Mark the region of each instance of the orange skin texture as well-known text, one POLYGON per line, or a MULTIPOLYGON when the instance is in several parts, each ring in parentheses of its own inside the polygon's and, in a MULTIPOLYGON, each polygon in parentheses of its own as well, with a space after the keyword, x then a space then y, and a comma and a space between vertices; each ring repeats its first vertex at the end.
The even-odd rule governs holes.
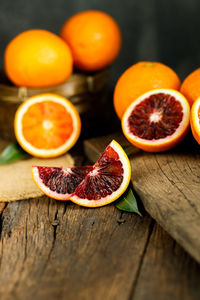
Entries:
POLYGON ((192 132, 193 135, 195 139, 198 143, 199 145, 200 143, 200 130, 196 123, 200 124, 200 120, 198 115, 196 115, 195 110, 195 105, 198 105, 199 109, 198 107, 198 113, 200 110, 200 98, 198 98, 194 103, 192 106, 190 116, 190 124, 192 132))
POLYGON ((72 73, 73 65, 73 60, 70 48, 67 45, 59 36, 45 30, 36 29, 34 30, 29 30, 21 33, 14 38, 6 47, 4 55, 4 62, 6 74, 13 83, 18 86, 33 87, 46 87, 63 83, 72 73))
POLYGON ((121 76, 117 82, 114 92, 114 107, 117 114, 120 119, 122 118, 123 114, 128 106, 142 94, 151 90, 161 88, 167 88, 172 89, 179 90, 180 86, 180 80, 176 73, 172 69, 165 65, 161 63, 155 62, 138 62, 126 70, 121 76))
POLYGON ((180 91, 187 99, 190 105, 191 106, 200 95, 200 68, 198 68, 187 76, 183 82, 181 86, 180 91))
POLYGON ((77 13, 66 21, 61 30, 61 37, 64 39, 71 49, 74 60, 74 63, 77 68, 86 71, 96 71, 104 68, 109 65, 115 60, 119 53, 121 46, 121 33, 118 25, 112 17, 105 13, 100 11, 92 10, 77 13))

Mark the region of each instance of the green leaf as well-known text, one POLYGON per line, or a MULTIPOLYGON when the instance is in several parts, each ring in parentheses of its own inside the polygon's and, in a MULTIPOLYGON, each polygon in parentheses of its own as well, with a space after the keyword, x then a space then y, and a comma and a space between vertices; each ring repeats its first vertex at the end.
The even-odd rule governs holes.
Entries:
POLYGON ((137 201, 133 193, 133 191, 131 187, 129 187, 126 191, 120 198, 117 202, 116 205, 117 208, 124 211, 128 212, 132 212, 136 213, 141 216, 142 216, 138 208, 137 201))
POLYGON ((6 164, 12 162, 23 159, 23 158, 27 157, 27 153, 23 151, 21 147, 16 143, 11 143, 13 144, 9 144, 3 151, 0 156, 0 165, 6 164))

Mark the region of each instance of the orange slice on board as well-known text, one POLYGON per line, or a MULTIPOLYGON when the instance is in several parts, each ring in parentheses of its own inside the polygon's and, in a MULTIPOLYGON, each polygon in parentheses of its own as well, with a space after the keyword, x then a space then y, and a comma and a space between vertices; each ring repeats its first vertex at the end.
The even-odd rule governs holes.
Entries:
POLYGON ((185 136, 189 128, 190 107, 185 97, 177 91, 170 89, 156 89, 144 94, 138 98, 128 107, 123 116, 122 121, 122 125, 123 133, 130 142, 137 147, 146 151, 153 152, 159 152, 169 150, 180 142, 185 136))
POLYGON ((130 181, 131 173, 131 169, 129 160, 126 154, 122 148, 114 139, 108 146, 94 165, 92 166, 75 167, 69 168, 66 171, 61 168, 56 168, 36 166, 32 166, 32 176, 37 186, 49 197, 59 200, 70 200, 79 205, 89 207, 99 207, 111 203, 120 197, 125 191, 130 181))
POLYGON ((16 113, 14 123, 15 134, 18 142, 24 150, 34 156, 41 157, 56 157, 66 152, 75 144, 79 137, 81 129, 81 123, 79 115, 73 104, 65 98, 55 94, 42 94, 30 98, 20 105, 16 113))
POLYGON ((194 137, 198 143, 199 145, 200 143, 200 96, 194 103, 192 106, 191 111, 190 117, 190 121, 192 133, 194 137))

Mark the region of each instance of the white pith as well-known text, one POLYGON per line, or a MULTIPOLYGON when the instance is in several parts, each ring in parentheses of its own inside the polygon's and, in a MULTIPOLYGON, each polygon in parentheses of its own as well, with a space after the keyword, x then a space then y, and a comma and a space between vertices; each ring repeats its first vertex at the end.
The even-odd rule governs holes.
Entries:
MULTIPOLYGON (((67 194, 60 194, 56 192, 53 191, 46 186, 41 179, 39 174, 38 167, 32 167, 32 175, 34 180, 37 185, 38 186, 39 186, 41 191, 45 194, 49 196, 58 200, 68 200, 71 195, 72 194, 65 193, 67 194)), ((65 170, 63 170, 67 175, 68 171, 68 168, 65 172, 65 170)))
POLYGON ((195 102, 192 108, 193 112, 193 114, 195 117, 194 116, 193 121, 195 125, 197 132, 200 132, 200 121, 199 116, 200 102, 200 98, 196 101, 195 102))
POLYGON ((150 116, 150 122, 152 122, 156 123, 160 121, 162 117, 162 113, 158 111, 154 111, 150 116))
POLYGON ((173 140, 176 136, 176 138, 181 135, 184 130, 188 127, 190 115, 190 108, 188 103, 184 96, 182 95, 178 92, 174 90, 168 89, 156 89, 154 90, 146 93, 141 96, 130 105, 125 112, 122 119, 122 127, 125 135, 129 136, 129 138, 134 140, 139 143, 149 145, 153 144, 154 145, 158 145, 166 143, 170 140, 173 140), (133 134, 129 129, 128 123, 128 119, 135 106, 136 106, 144 100, 152 95, 157 94, 162 93, 167 94, 172 96, 181 103, 183 114, 183 118, 175 132, 171 135, 157 140, 156 139, 152 140, 143 139, 133 134))
MULTIPOLYGON (((75 144, 79 136, 80 132, 80 118, 78 114, 79 113, 74 113, 74 108, 70 101, 64 98, 59 97, 58 99, 57 95, 49 94, 43 94, 43 95, 31 98, 21 106, 20 110, 18 110, 16 114, 15 125, 16 134, 18 141, 26 151, 30 153, 34 153, 35 155, 40 157, 53 156, 57 154, 58 153, 63 153, 68 150, 68 147, 70 147, 75 144), (24 114, 28 109, 31 106, 36 103, 42 102, 45 101, 50 101, 61 104, 65 107, 67 112, 69 112, 72 118, 73 126, 73 130, 71 135, 68 139, 63 145, 58 148, 54 149, 39 149, 35 147, 26 140, 23 135, 22 128, 22 119, 24 115, 24 114)), ((50 121, 46 120, 44 120, 43 126, 47 128, 45 129, 50 129, 51 127, 50 121)))
POLYGON ((130 181, 131 173, 131 168, 129 160, 127 156, 122 148, 117 142, 113 140, 110 144, 111 147, 117 152, 119 156, 119 160, 121 161, 123 168, 124 172, 123 176, 123 180, 119 188, 114 192, 112 194, 100 199, 101 200, 95 200, 82 199, 73 194, 70 198, 72 201, 80 205, 91 207, 95 207, 107 204, 112 202, 121 196, 127 188, 130 181))
POLYGON ((44 129, 48 130, 52 129, 53 125, 51 121, 49 120, 44 120, 42 125, 44 129))

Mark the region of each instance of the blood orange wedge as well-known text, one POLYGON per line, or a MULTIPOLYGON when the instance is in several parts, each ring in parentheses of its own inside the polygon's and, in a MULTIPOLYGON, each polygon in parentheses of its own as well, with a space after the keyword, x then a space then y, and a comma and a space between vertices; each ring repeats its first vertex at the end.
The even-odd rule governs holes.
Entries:
POLYGON ((190 120, 191 127, 192 131, 192 133, 197 142, 200 144, 200 97, 198 97, 196 101, 193 104, 191 109, 190 120))
POLYGON ((50 197, 59 200, 68 200, 77 187, 86 176, 93 168, 92 166, 88 166, 72 167, 65 170, 63 168, 55 167, 33 166, 32 169, 32 175, 34 180, 36 184, 40 189, 45 194, 50 197))
POLYGON ((130 105, 125 112, 122 119, 122 126, 123 132, 127 139, 134 145, 146 151, 153 152, 159 152, 169 150, 180 142, 186 134, 189 127, 189 123, 190 107, 185 97, 177 91, 170 89, 156 89, 142 95, 133 102, 130 105))
POLYGON ((81 123, 79 115, 76 109, 70 101, 56 94, 42 94, 30 98, 20 105, 15 115, 14 126, 16 138, 23 149, 34 156, 43 157, 55 157, 61 155, 72 147, 76 142, 80 134, 81 127, 81 123))
POLYGON ((65 172, 62 168, 52 168, 33 166, 32 171, 33 179, 41 190, 47 195, 58 200, 70 200, 80 205, 90 207, 97 207, 105 205, 114 201, 121 196, 126 189, 130 181, 131 169, 129 160, 125 152, 117 142, 113 140, 108 146, 98 160, 93 166, 79 167, 68 168, 65 172))

